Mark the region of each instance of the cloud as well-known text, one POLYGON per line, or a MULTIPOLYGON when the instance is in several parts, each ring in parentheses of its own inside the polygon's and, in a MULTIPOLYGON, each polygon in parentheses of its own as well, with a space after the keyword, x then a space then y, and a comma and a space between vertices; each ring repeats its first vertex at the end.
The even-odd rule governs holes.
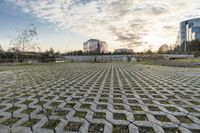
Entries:
POLYGON ((25 13, 29 13, 43 20, 51 23, 65 30, 71 30, 91 37, 92 38, 97 38, 106 41, 114 47, 117 46, 124 45, 124 44, 131 48, 143 47, 145 46, 152 45, 157 46, 163 43, 175 43, 178 30, 178 26, 180 21, 194 17, 200 17, 199 10, 200 12, 200 5, 199 0, 194 0, 191 2, 187 0, 150 0, 152 1, 146 0, 6 0, 8 3, 21 8, 25 13))
POLYGON ((144 3, 146 4, 142 4, 135 8, 134 11, 140 13, 140 12, 142 13, 146 13, 154 15, 160 15, 168 12, 169 10, 169 6, 165 4, 161 4, 149 3, 144 3))

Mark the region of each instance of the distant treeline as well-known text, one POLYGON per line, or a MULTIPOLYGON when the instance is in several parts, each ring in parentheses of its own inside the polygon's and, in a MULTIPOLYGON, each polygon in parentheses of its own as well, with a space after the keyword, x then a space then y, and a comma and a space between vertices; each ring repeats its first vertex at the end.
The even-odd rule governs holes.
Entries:
POLYGON ((52 62, 56 61, 56 58, 60 58, 61 56, 62 55, 58 52, 55 53, 53 49, 49 49, 51 50, 48 50, 44 52, 28 52, 12 51, 6 51, 0 50, 0 63, 6 63, 23 62, 52 62))
POLYGON ((169 54, 173 53, 171 54, 194 54, 196 56, 200 56, 200 41, 198 40, 194 40, 189 42, 185 42, 180 46, 181 45, 173 46, 168 46, 167 44, 161 45, 159 49, 158 48, 158 53, 161 54, 165 54, 165 53, 169 54))
POLYGON ((0 49, 0 63, 6 63, 23 62, 33 62, 31 63, 38 62, 54 62, 58 59, 59 60, 63 58, 63 56, 76 56, 99 55, 131 55, 134 53, 130 52, 120 52, 122 53, 114 52, 103 53, 93 52, 84 52, 81 50, 77 51, 65 52, 67 53, 54 52, 54 51, 51 47, 50 49, 45 51, 46 52, 22 52, 18 50, 14 49, 9 49, 8 51, 4 51, 1 47, 0 49))

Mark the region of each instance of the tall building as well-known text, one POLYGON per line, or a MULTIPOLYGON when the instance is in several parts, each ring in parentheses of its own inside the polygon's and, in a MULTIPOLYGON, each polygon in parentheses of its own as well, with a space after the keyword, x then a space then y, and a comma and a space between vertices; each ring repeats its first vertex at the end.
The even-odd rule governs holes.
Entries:
POLYGON ((186 42, 194 40, 200 40, 200 18, 195 18, 197 19, 192 19, 184 21, 180 23, 179 43, 183 48, 185 52, 186 50, 186 42))
POLYGON ((83 51, 86 52, 92 52, 103 53, 107 53, 107 43, 96 39, 91 39, 89 40, 83 44, 83 51))

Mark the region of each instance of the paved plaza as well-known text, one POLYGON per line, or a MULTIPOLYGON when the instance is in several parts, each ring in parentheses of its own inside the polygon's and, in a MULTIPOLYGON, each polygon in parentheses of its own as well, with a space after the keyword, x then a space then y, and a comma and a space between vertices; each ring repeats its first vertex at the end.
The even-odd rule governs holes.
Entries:
POLYGON ((26 66, 21 67, 4 69, 0 72, 0 133, 32 133, 71 133, 75 132, 86 133, 176 133, 200 133, 200 69, 196 68, 179 68, 155 66, 148 66, 130 63, 63 63, 59 64, 40 65, 26 66))

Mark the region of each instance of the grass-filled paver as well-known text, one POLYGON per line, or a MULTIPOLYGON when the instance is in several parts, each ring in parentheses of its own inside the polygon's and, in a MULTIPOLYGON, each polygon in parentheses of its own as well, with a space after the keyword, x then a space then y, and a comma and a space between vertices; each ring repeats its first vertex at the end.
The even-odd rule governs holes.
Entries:
POLYGON ((34 110, 35 112, 35 108, 29 108, 25 110, 21 113, 29 114, 33 112, 34 110))
POLYGON ((105 119, 106 115, 106 113, 102 112, 94 112, 93 117, 94 118, 101 119, 105 119))
POLYGON ((169 118, 165 115, 155 115, 154 117, 161 122, 171 122, 169 118))
POLYGON ((112 133, 129 133, 129 129, 128 126, 122 125, 115 125, 114 124, 112 133))
POLYGON ((146 115, 144 114, 134 114, 134 119, 137 121, 147 121, 148 120, 146 115))
POLYGON ((87 113, 88 112, 76 111, 74 115, 74 117, 85 118, 85 117, 87 113))
POLYGON ((151 127, 138 127, 139 133, 156 133, 154 129, 151 127))
POLYGON ((2 123, 0 124, 5 125, 12 126, 13 125, 21 119, 22 118, 14 117, 12 118, 10 118, 5 121, 2 123))
POLYGON ((126 114, 122 113, 113 113, 113 118, 117 120, 127 120, 126 114))
POLYGON ((104 131, 104 124, 93 124, 93 123, 89 125, 89 128, 88 133, 103 133, 104 131))
POLYGON ((64 129, 64 131, 71 131, 78 132, 80 127, 81 127, 82 123, 76 122, 68 122, 64 129))
POLYGON ((14 112, 19 109, 21 108, 19 107, 12 107, 7 110, 5 111, 8 112, 14 112))
POLYGON ((22 126, 27 127, 31 127, 38 123, 40 120, 38 119, 31 119, 27 121, 23 124, 22 125, 22 126))
POLYGON ((164 128, 162 129, 166 132, 164 133, 181 133, 179 129, 177 128, 164 128))
POLYGON ((44 118, 48 121, 44 125, 40 125, 42 129, 55 131, 57 126, 64 126, 61 130, 79 132, 81 127, 91 133, 103 132, 107 131, 117 133, 121 133, 132 132, 128 129, 141 133, 153 133, 162 128, 167 133, 179 133, 182 128, 181 126, 186 125, 183 128, 195 133, 199 131, 198 125, 200 125, 200 112, 199 108, 200 102, 200 77, 200 68, 186 68, 170 67, 142 65, 137 63, 120 63, 116 62, 110 63, 77 63, 54 63, 16 66, 11 66, 18 69, 1 69, 0 76, 0 121, 1 119, 0 127, 9 128, 20 120, 24 120, 20 126, 29 127, 31 128, 44 118), (179 121, 180 127, 176 128, 171 128, 176 126, 174 120, 179 121), (168 124, 173 127, 167 128, 164 124, 168 124), (8 115, 12 118, 7 119, 8 115))
POLYGON ((60 120, 51 120, 47 122, 43 125, 42 129, 43 128, 52 129, 55 129, 58 125, 60 122, 60 120))

